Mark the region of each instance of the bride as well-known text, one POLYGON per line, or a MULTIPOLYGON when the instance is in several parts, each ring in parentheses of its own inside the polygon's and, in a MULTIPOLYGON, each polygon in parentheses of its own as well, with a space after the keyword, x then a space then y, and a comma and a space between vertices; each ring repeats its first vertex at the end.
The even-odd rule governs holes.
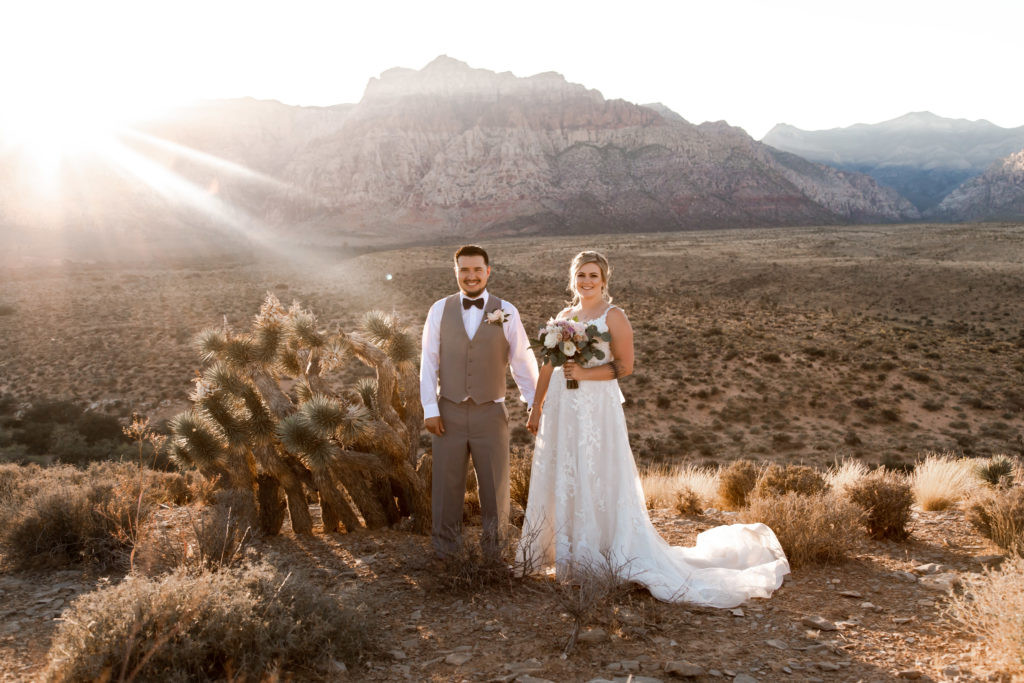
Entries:
POLYGON ((528 427, 536 436, 528 502, 521 539, 516 550, 517 565, 535 572, 554 566, 557 574, 569 575, 581 569, 613 570, 621 579, 645 585, 654 597, 667 602, 687 602, 716 607, 733 607, 752 597, 770 597, 790 568, 775 534, 765 524, 738 524, 718 527, 699 534, 694 548, 667 545, 648 518, 642 487, 630 448, 618 380, 633 371, 633 333, 624 311, 612 305, 608 291, 609 263, 599 252, 585 251, 575 256, 570 268, 571 305, 557 316, 594 324, 600 332, 610 332, 611 340, 603 359, 579 364, 570 361, 558 369, 547 363, 542 366, 528 427), (566 379, 578 380, 578 389, 566 388, 566 379))

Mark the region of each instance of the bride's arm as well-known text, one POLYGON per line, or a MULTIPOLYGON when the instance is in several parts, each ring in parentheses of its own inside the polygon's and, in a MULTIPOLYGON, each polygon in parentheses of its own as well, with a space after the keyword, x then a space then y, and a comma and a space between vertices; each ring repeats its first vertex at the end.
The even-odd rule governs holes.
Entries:
POLYGON ((551 376, 553 371, 553 366, 546 362, 540 369, 533 403, 529 415, 527 426, 528 430, 535 435, 537 434, 544 401, 549 385, 551 376))
POLYGON ((585 368, 575 364, 567 375, 579 380, 610 380, 625 377, 633 373, 634 361, 633 332, 627 317, 624 312, 617 308, 612 308, 607 314, 607 322, 611 336, 610 346, 614 362, 590 368, 585 368))

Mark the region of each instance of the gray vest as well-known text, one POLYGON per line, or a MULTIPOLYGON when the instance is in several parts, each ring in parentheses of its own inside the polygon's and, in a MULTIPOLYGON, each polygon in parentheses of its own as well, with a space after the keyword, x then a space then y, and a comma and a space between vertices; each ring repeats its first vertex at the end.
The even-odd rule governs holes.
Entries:
POLYGON ((457 293, 446 298, 441 320, 440 333, 439 364, 440 397, 457 403, 463 401, 467 396, 477 403, 484 403, 504 398, 506 393, 506 369, 508 365, 509 345, 504 333, 503 325, 489 323, 486 318, 487 314, 501 307, 501 300, 490 294, 484 309, 484 317, 472 340, 468 336, 463 323, 461 296, 457 293))

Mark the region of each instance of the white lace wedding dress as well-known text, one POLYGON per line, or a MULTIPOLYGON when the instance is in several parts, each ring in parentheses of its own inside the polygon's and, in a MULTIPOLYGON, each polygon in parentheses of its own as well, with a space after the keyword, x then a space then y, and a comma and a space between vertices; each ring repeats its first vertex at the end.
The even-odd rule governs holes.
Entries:
MULTIPOLYGON (((578 389, 567 389, 560 367, 551 376, 534 452, 528 502, 521 540, 517 548, 517 563, 535 572, 554 567, 558 575, 581 568, 612 569, 623 579, 645 585, 654 597, 667 602, 686 602, 717 607, 733 607, 752 597, 769 597, 781 584, 790 567, 775 534, 765 524, 739 524, 716 527, 698 535, 695 547, 669 546, 654 528, 648 516, 643 491, 628 440, 628 436, 618 381, 580 381, 578 389)), ((606 313, 594 321, 601 331, 607 331, 606 313)), ((605 359, 587 364, 593 367, 613 360, 609 351, 605 359)))

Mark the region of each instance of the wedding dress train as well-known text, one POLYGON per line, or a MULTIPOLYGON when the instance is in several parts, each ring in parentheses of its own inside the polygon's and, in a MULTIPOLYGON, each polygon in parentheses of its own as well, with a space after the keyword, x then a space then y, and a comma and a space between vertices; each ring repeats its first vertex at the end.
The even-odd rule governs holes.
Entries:
MULTIPOLYGON (((781 584, 790 567, 775 534, 765 524, 737 524, 717 527, 699 534, 694 547, 671 546, 663 540, 649 519, 641 484, 630 447, 618 381, 580 381, 578 389, 567 389, 560 367, 552 374, 534 452, 528 502, 521 540, 517 548, 517 563, 537 572, 554 566, 557 574, 581 568, 609 568, 625 580, 645 585, 656 599, 671 602, 686 602, 717 607, 733 607, 752 597, 769 597, 781 584)), ((607 331, 606 314, 594 321, 601 331, 607 331)), ((593 366, 611 361, 610 352, 603 360, 589 363, 593 366)))

